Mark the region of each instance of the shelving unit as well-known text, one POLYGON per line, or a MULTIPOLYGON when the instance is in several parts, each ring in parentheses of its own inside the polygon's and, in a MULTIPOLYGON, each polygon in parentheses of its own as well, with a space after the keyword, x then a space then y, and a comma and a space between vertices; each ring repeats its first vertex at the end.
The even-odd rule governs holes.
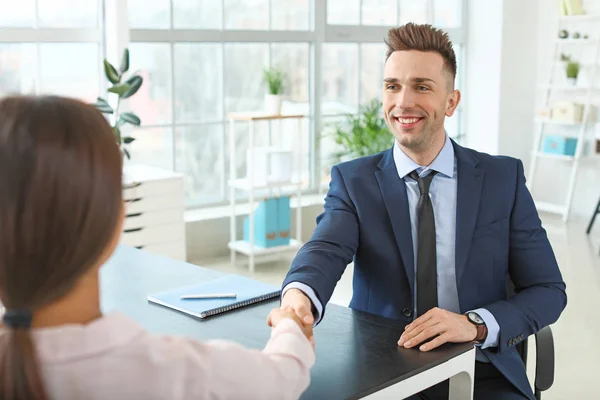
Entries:
POLYGON ((230 164, 230 178, 228 182, 230 190, 230 204, 231 208, 230 221, 230 238, 229 247, 232 266, 236 264, 236 254, 239 253, 248 256, 248 263, 250 272, 254 272, 258 257, 275 255, 287 252, 296 251, 302 246, 301 239, 302 226, 301 207, 296 208, 296 227, 295 238, 291 239, 289 245, 264 248, 255 245, 254 228, 254 212, 257 191, 268 191, 271 196, 275 194, 281 195, 283 187, 293 187, 299 202, 302 195, 301 191, 302 153, 302 120, 306 115, 270 115, 259 112, 246 112, 229 114, 230 129, 229 142, 230 164), (298 147, 293 149, 297 153, 292 168, 299 172, 298 180, 278 182, 254 183, 253 162, 248 163, 247 178, 236 178, 236 133, 235 128, 238 123, 249 123, 249 148, 254 148, 255 142, 255 129, 254 124, 258 121, 272 121, 286 119, 298 119, 298 147), (249 218, 249 241, 237 240, 236 207, 236 190, 242 190, 248 193, 248 199, 250 207, 249 218))
MULTIPOLYGON (((586 100, 578 102, 584 106, 581 121, 573 122, 553 120, 549 118, 535 118, 536 131, 532 159, 527 178, 529 189, 532 193, 538 210, 552 213, 559 214, 564 222, 568 220, 579 164, 583 154, 583 148, 588 135, 592 103, 594 96, 600 94, 600 86, 597 81, 598 75, 598 57, 600 53, 600 41, 599 32, 595 31, 589 35, 594 36, 587 39, 580 38, 574 39, 568 38, 555 40, 553 59, 550 64, 550 76, 547 82, 538 87, 545 92, 544 107, 548 110, 551 106, 550 102, 553 94, 558 93, 565 98, 569 96, 584 95, 586 100), (538 163, 540 159, 550 159, 570 164, 569 178, 565 184, 566 190, 566 197, 564 203, 554 204, 538 200, 533 190, 536 173, 538 172, 538 163), (558 66, 565 65, 558 61, 561 53, 576 48, 581 45, 582 52, 593 54, 592 62, 583 62, 582 64, 590 72, 587 77, 587 85, 573 86, 554 82, 555 70, 558 66), (560 133, 555 134, 567 138, 576 138, 577 142, 574 156, 544 153, 541 149, 549 126, 560 133)), ((579 15, 575 16, 562 16, 558 20, 556 33, 561 29, 566 29, 570 32, 577 31, 581 32, 581 26, 588 27, 590 23, 600 22, 600 15, 579 15)), ((561 182, 556 182, 558 186, 561 182)))

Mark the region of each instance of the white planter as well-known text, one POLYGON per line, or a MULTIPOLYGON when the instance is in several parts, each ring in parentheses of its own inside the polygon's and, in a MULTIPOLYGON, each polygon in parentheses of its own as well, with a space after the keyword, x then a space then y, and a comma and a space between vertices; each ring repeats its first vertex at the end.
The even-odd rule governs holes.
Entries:
POLYGON ((572 86, 576 86, 577 84, 577 78, 567 78, 567 83, 572 86))
POLYGON ((265 97, 265 110, 267 114, 274 115, 281 115, 282 97, 281 95, 275 95, 267 94, 265 97))

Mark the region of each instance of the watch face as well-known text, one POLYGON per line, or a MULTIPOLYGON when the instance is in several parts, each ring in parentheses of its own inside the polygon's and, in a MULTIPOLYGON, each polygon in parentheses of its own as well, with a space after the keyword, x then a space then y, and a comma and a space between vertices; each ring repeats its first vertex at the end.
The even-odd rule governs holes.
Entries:
POLYGON ((479 325, 480 324, 484 324, 484 320, 476 313, 472 312, 469 313, 468 314, 468 318, 475 323, 479 325))

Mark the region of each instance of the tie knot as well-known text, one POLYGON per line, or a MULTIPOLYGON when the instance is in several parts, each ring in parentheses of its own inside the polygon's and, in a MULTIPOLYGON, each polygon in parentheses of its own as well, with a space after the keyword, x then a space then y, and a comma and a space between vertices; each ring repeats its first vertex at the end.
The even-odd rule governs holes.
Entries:
POLYGON ((431 182, 434 176, 437 172, 432 170, 428 175, 422 178, 419 175, 416 170, 413 170, 409 175, 410 177, 416 181, 417 181, 419 188, 421 196, 428 195, 431 182))

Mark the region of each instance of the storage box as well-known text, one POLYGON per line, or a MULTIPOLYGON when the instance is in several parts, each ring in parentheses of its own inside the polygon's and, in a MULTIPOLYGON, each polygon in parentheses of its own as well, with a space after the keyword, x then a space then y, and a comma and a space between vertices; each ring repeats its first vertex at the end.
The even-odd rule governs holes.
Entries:
POLYGON ((576 103, 570 102, 557 102, 553 104, 552 110, 552 114, 551 119, 557 121, 576 123, 582 121, 584 108, 583 104, 576 103))
MULTIPOLYGON (((272 198, 268 198, 260 202, 254 213, 254 244, 259 247, 267 248, 277 246, 278 227, 277 222, 278 203, 276 199, 272 198)), ((250 242, 250 232, 249 215, 244 219, 243 228, 244 233, 243 237, 245 241, 250 242)))
POLYGON ((277 220, 278 228, 277 237, 276 241, 278 246, 284 246, 289 245, 290 241, 291 227, 291 220, 290 197, 288 196, 283 196, 278 199, 278 209, 277 220))
POLYGON ((553 135, 548 135, 544 138, 543 149, 544 153, 561 155, 574 156, 575 154, 577 143, 577 139, 573 138, 568 138, 563 136, 553 135))
POLYGON ((254 147, 247 150, 247 163, 248 179, 250 176, 250 171, 252 168, 252 175, 254 183, 258 185, 269 183, 290 181, 292 176, 292 153, 291 151, 270 147, 254 147))

